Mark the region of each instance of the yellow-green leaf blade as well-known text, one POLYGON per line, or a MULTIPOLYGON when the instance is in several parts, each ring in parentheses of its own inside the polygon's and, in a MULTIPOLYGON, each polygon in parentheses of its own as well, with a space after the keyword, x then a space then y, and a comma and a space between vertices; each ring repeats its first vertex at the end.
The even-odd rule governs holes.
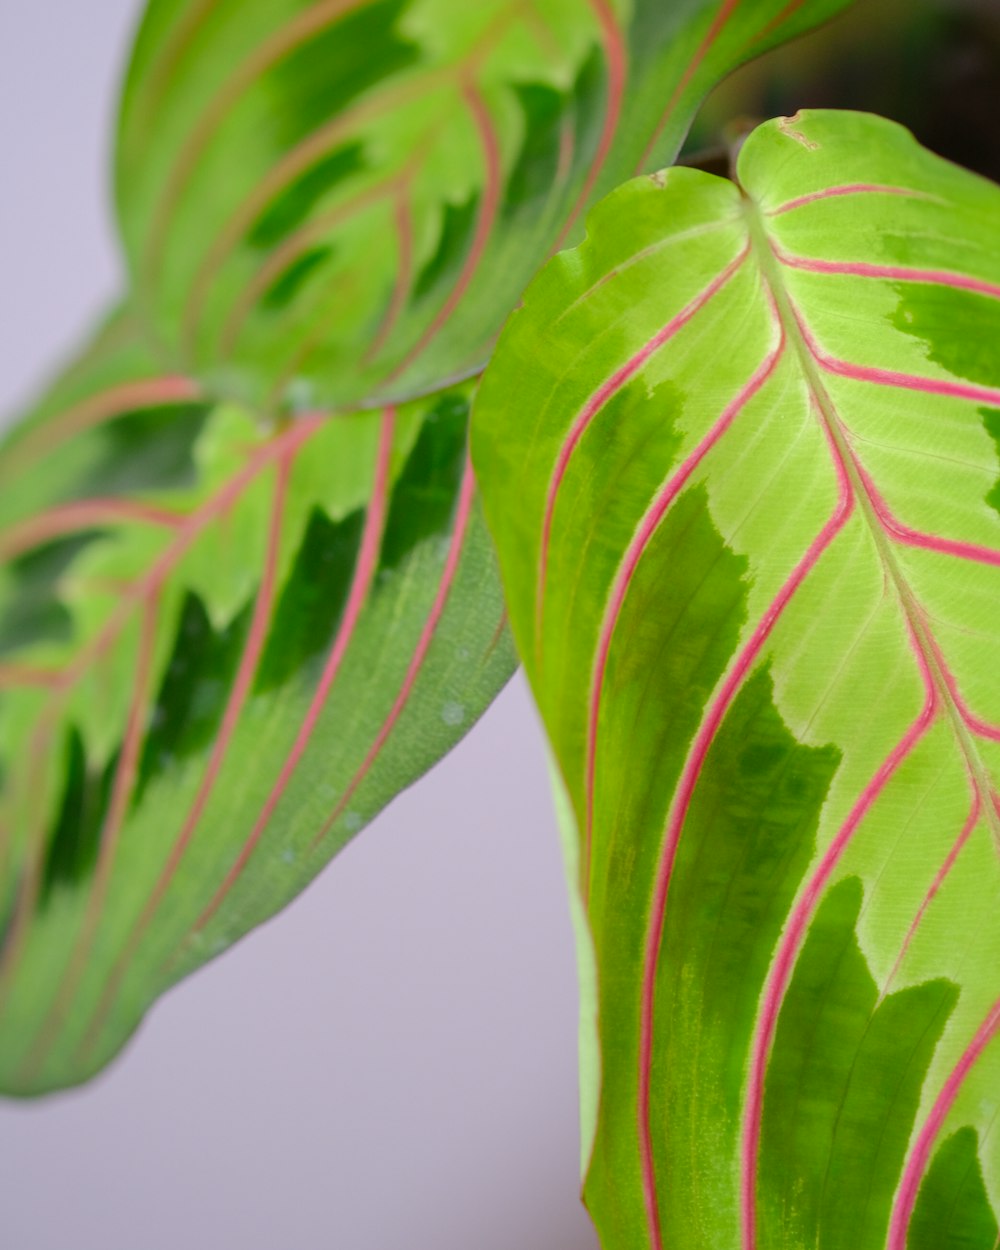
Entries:
POLYGON ((865 115, 808 113, 758 128, 739 155, 739 185, 686 169, 632 182, 594 209, 584 245, 549 264, 509 322, 476 403, 475 456, 516 633, 581 833, 581 883, 596 948, 602 1073, 600 1116, 584 1192, 607 1247, 734 1245, 746 1250, 955 1246, 993 1247, 1000 1200, 1000 1158, 993 1128, 1000 1103, 998 862, 1000 525, 997 444, 1000 190, 926 153, 900 128, 865 115))

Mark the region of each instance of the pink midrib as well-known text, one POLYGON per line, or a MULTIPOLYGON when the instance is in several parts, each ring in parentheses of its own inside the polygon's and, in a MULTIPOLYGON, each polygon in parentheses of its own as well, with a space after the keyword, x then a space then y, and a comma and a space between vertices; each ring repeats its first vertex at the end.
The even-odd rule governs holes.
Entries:
POLYGON ((294 774, 313 736, 346 654, 368 595, 377 566, 387 510, 391 454, 396 422, 396 411, 390 406, 383 415, 371 500, 366 518, 356 565, 343 616, 318 685, 292 747, 252 829, 237 858, 209 903, 200 914, 193 927, 194 934, 201 931, 211 920, 247 866, 294 774))

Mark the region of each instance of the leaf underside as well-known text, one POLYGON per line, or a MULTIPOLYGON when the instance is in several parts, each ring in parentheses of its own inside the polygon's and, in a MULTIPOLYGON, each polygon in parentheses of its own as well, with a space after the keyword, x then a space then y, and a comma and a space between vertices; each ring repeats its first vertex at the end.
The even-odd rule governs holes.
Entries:
POLYGON ((117 198, 132 287, 127 304, 0 451, 0 1090, 29 1094, 81 1081, 115 1054, 156 995, 285 904, 394 794, 446 752, 483 710, 515 665, 494 562, 466 458, 466 416, 473 383, 501 323, 540 261, 579 230, 584 208, 617 180, 676 153, 700 97, 739 62, 845 8, 848 0, 635 0, 487 0, 152 0, 137 38, 118 129, 117 198))
POLYGON ((601 1086, 584 1194, 608 1250, 706 1246, 761 1250, 996 1250, 1000 1206, 1000 863, 1000 253, 1000 189, 927 153, 900 127, 867 115, 807 112, 759 127, 741 149, 735 183, 687 168, 632 181, 592 211, 585 243, 546 267, 507 326, 477 397, 472 448, 515 632, 573 810, 596 965, 601 1086), (519 405, 503 402, 516 379, 519 405))

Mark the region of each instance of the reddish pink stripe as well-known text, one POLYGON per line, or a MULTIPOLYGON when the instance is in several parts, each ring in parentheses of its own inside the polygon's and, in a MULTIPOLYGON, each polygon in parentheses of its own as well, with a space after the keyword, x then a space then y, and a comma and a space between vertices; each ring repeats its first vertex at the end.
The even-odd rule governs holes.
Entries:
POLYGON ((909 1153, 895 1200, 890 1223, 887 1250, 905 1250, 910 1221, 921 1181, 927 1169, 933 1146, 965 1080, 981 1055, 1000 1029, 1000 999, 993 1006, 971 1042, 946 1080, 909 1153))
MULTIPOLYGON (((71 667, 47 678, 55 698, 61 698, 90 662, 96 661, 111 647, 136 602, 144 607, 140 668, 146 664, 145 647, 155 644, 155 609, 162 583, 182 556, 210 521, 224 514, 259 473, 282 452, 305 441, 324 422, 322 417, 301 418, 285 433, 259 449, 247 466, 218 491, 208 504, 185 520, 178 539, 139 582, 129 588, 125 602, 92 646, 86 648, 71 667)), ((141 741, 141 725, 136 729, 137 704, 132 705, 112 792, 112 800, 104 830, 94 889, 85 915, 83 936, 79 940, 63 986, 43 1026, 37 1056, 29 1055, 25 1065, 26 1079, 32 1079, 54 1037, 75 985, 84 968, 87 951, 93 935, 90 931, 98 923, 102 897, 118 837, 118 825, 123 821, 135 769, 133 756, 139 745, 132 740, 137 733, 141 741), (110 851, 102 849, 110 843, 110 851)), ((4 976, 10 973, 9 961, 5 961, 4 976)), ((30 869, 37 881, 38 866, 30 869)), ((142 686, 137 676, 137 696, 142 686)))
POLYGON ((822 427, 836 462, 839 500, 835 510, 777 594, 737 658, 700 727, 685 762, 660 855, 646 939, 642 993, 638 1110, 640 1147, 644 1192, 652 1250, 662 1250, 650 1117, 650 1098, 656 978, 665 922, 668 895, 679 842, 696 787, 717 731, 744 681, 788 605, 851 516, 854 500, 846 469, 825 423, 822 427))
POLYGON ((198 34, 215 7, 217 0, 201 0, 192 3, 161 42, 158 49, 159 55, 154 58, 144 73, 144 94, 143 105, 147 115, 153 105, 160 108, 163 97, 178 66, 189 52, 198 34))
POLYGON ((803 6, 806 0, 790 0, 783 10, 772 19, 753 39, 750 46, 755 47, 781 26, 803 6))
POLYGON ((403 186, 397 197, 395 217, 395 226, 398 243, 398 258, 397 275, 387 312, 376 335, 364 357, 364 363, 368 363, 381 352, 396 325, 406 303, 412 282, 414 243, 413 221, 407 186, 403 186))
POLYGON ((879 998, 884 998, 894 982, 905 957, 931 903, 951 871, 958 857, 979 821, 981 813, 981 799, 978 789, 973 781, 973 794, 971 808, 959 835, 938 871, 911 924, 896 960, 879 998))
POLYGON ((64 684, 64 672, 59 669, 46 669, 15 663, 0 663, 0 689, 29 686, 57 689, 64 684))
POLYGON ((475 123, 483 154, 485 176, 482 205, 478 217, 474 238, 464 265, 446 301, 420 339, 385 380, 391 381, 402 375, 423 352, 448 321, 463 298, 477 270, 488 243, 499 207, 502 188, 501 157, 495 126, 479 90, 469 83, 465 83, 461 91, 475 123))
POLYGON ((828 372, 854 380, 944 396, 970 400, 1000 407, 1000 389, 980 386, 948 380, 909 375, 896 371, 860 365, 840 360, 825 353, 819 346, 811 331, 796 309, 795 315, 807 346, 819 365, 828 372))
POLYGON ((388 495, 390 462, 396 419, 395 409, 391 407, 384 410, 372 493, 355 569, 344 613, 314 696, 288 756, 249 836, 237 858, 209 903, 195 922, 193 932, 197 933, 207 925, 244 870, 260 841, 310 742, 341 666, 366 600, 377 565, 385 520, 388 495))
POLYGON ((165 865, 113 968, 82 1044, 82 1055, 86 1055, 97 1040, 131 961, 181 863, 213 791, 233 738, 256 672, 272 617, 284 509, 290 472, 301 443, 287 449, 277 464, 276 484, 263 571, 247 639, 221 723, 202 782, 165 865))
POLYGON ((557 497, 570 461, 583 435, 593 420, 610 399, 630 381, 653 355, 685 326, 737 272, 749 253, 749 242, 736 258, 650 340, 594 392, 574 421, 560 451, 548 486, 542 530, 536 591, 536 648, 541 649, 545 589, 552 527, 557 497))
MULTIPOLYGON (((201 508, 188 516, 178 528, 177 538, 157 560, 144 576, 125 590, 122 603, 99 635, 79 654, 71 665, 62 670, 38 674, 39 682, 62 690, 72 685, 88 665, 101 658, 110 649, 136 603, 155 592, 210 522, 225 515, 259 474, 285 450, 306 440, 326 418, 320 417, 301 417, 281 435, 261 447, 253 454, 245 468, 236 474, 201 508)), ((4 674, 0 668, 0 681, 4 674)))
POLYGON ((1 454, 0 469, 4 475, 57 449, 61 443, 98 425, 111 421, 138 410, 196 401, 204 397, 201 388, 190 379, 178 376, 167 376, 162 378, 127 383, 104 391, 33 427, 1 454))
POLYGON ((699 464, 729 429, 737 416, 766 383, 776 367, 785 347, 785 334, 778 320, 779 341, 734 400, 730 403, 702 440, 666 483, 642 519, 620 565, 604 615, 598 641, 597 657, 592 677, 587 732, 586 777, 586 814, 582 871, 585 891, 589 895, 593 824, 598 724, 606 668, 613 635, 632 579, 639 564, 664 517, 699 464))
POLYGON ((334 810, 312 842, 309 850, 315 849, 343 813, 359 786, 365 778, 394 728, 408 701, 446 605, 461 556, 472 505, 475 485, 471 463, 467 459, 457 504, 452 539, 435 599, 394 704, 357 772, 349 783, 334 810))
POLYGON ((591 196, 598 178, 603 170, 612 146, 619 122, 628 73, 627 52, 615 12, 608 0, 588 0, 600 23, 602 43, 608 70, 607 102, 604 123, 596 152, 580 194, 569 214, 552 251, 557 251, 561 248, 591 196))
POLYGON ((1000 742, 1000 727, 988 723, 973 715, 962 701, 958 701, 960 713, 968 727, 975 735, 993 741, 1000 742))
POLYGON ((178 156, 169 171, 162 196, 156 208, 146 248, 144 263, 147 276, 153 278, 157 276, 172 215, 185 190, 185 186, 211 142, 215 138, 230 112, 246 90, 259 82, 272 67, 308 40, 349 12, 362 4, 364 0, 319 0, 272 33, 243 60, 208 103, 188 134, 178 156))
POLYGON ((925 622, 927 641, 946 687, 950 695, 957 712, 966 725, 975 735, 1000 742, 1000 729, 983 721, 972 713, 959 690, 957 681, 945 659, 940 647, 925 622))
MULTIPOLYGON (((54 750, 56 729, 62 709, 62 701, 58 699, 49 702, 32 731, 26 764, 23 769, 19 766, 12 778, 12 792, 22 791, 16 801, 29 808, 27 842, 22 859, 23 867, 18 866, 13 871, 19 875, 12 920, 0 943, 0 1000, 4 997, 21 955, 30 920, 35 908, 41 883, 44 856, 43 851, 47 830, 45 812, 32 805, 32 799, 46 791, 46 770, 51 770, 58 756, 54 750)), ((6 829, 2 851, 5 870, 15 848, 11 836, 13 829, 6 829)))
POLYGON ((108 497, 65 504, 13 525, 0 536, 0 559, 12 559, 55 538, 104 525, 131 521, 170 528, 177 528, 185 519, 183 514, 124 498, 108 497))
POLYGON ((861 194, 893 195, 908 198, 933 201, 938 198, 913 189, 889 185, 869 183, 852 183, 826 188, 797 197, 767 212, 767 216, 776 216, 809 204, 832 198, 861 194))
MULTIPOLYGON (((273 249, 233 303, 220 336, 220 353, 227 358, 234 353, 244 330, 247 319, 255 306, 311 247, 322 240, 335 228, 351 220, 389 196, 394 184, 390 183, 371 185, 349 200, 339 203, 329 211, 310 218, 305 224, 288 235, 273 249)), ((294 356, 295 363, 275 389, 279 394, 283 389, 289 373, 294 372, 300 359, 315 349, 317 336, 313 333, 309 338, 309 352, 303 351, 294 356)), ((201 305, 200 297, 191 307, 197 307, 197 318, 184 328, 188 342, 193 343, 201 305)), ((342 307, 342 294, 338 300, 342 307)))
POLYGON ((1000 551, 980 545, 953 540, 913 529, 898 521, 881 495, 867 471, 858 464, 858 471, 863 480, 874 510, 886 533, 895 540, 906 545, 1000 567, 1000 551))
POLYGON ((937 714, 937 700, 927 662, 916 640, 911 639, 928 693, 922 711, 868 784, 823 857, 796 905, 777 949, 766 987, 751 1046, 751 1066, 744 1112, 741 1154, 741 1217, 743 1250, 757 1250, 756 1184, 765 1078, 777 1021, 802 944, 819 899, 839 861, 861 823, 895 774, 929 729, 937 714))
POLYGON ((686 68, 675 88, 661 117, 636 166, 636 173, 643 172, 647 162, 662 133, 713 45, 721 35, 742 0, 725 0, 717 13, 701 43, 686 68))
MULTIPOLYGON (((358 128, 398 107, 404 107, 426 91, 426 82, 414 77, 405 77, 380 93, 365 98, 354 107, 338 114, 282 156, 273 167, 256 182, 247 196, 227 219, 220 231, 203 253, 197 273, 188 285, 188 292, 182 316, 182 337, 189 351, 194 348, 205 304, 217 276, 258 218, 281 193, 334 149, 338 143, 357 134, 358 128)), ((305 234, 319 228, 320 217, 297 231, 298 241, 305 234)))
POLYGON ((905 544, 990 565, 1000 565, 1000 551, 978 545, 951 540, 913 530, 899 523, 885 526, 892 536, 905 544))
POLYGON ((108 811, 101 831, 98 856, 93 885, 87 904, 81 929, 73 946, 69 962, 52 1004, 26 1056, 22 1071, 25 1084, 31 1084, 43 1068, 70 1006, 90 954, 105 902, 118 843, 135 783, 147 714, 157 636, 158 588, 145 601, 141 625, 135 683, 121 750, 115 772, 108 811))
POLYGON ((775 254, 780 262, 788 267, 814 273, 837 275, 847 275, 939 285, 969 291, 994 298, 1000 298, 1000 285, 968 275, 946 270, 926 269, 906 266, 873 264, 864 262, 833 261, 792 255, 774 246, 775 254))

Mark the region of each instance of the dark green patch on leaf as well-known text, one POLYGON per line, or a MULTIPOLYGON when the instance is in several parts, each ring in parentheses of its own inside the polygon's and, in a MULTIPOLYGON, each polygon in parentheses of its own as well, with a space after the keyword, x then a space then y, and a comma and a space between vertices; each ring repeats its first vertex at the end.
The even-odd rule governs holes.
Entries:
POLYGON ((890 323, 899 331, 921 339, 927 345, 929 358, 956 376, 983 385, 995 385, 997 376, 997 344, 1000 340, 1000 302, 986 296, 947 287, 910 283, 895 285, 901 299, 890 323))
POLYGON ((738 1140, 746 1052, 766 975, 800 880, 813 855, 819 815, 842 755, 835 747, 810 747, 795 740, 774 703, 773 681, 767 668, 758 669, 747 681, 725 716, 707 757, 687 819, 696 836, 681 835, 668 904, 657 993, 656 1035, 664 1045, 659 1062, 719 1073, 722 1079, 701 1086, 679 1082, 670 1099, 657 1103, 664 1125, 653 1133, 665 1144, 659 1154, 661 1188, 673 1208, 698 1221, 698 1210, 686 1211, 689 1195, 683 1162, 707 1140, 726 1141, 734 1152, 738 1140))
POLYGON ((767 1237, 815 1244, 822 1233, 823 1250, 857 1250, 858 1245, 882 1245, 888 1228, 891 1206, 928 1067, 958 995, 958 987, 943 977, 881 997, 858 942, 857 926, 864 896, 862 881, 852 876, 830 890, 815 916, 780 1014, 766 1082, 761 1153, 761 1175, 768 1178, 761 1202, 767 1237))
POLYGON ((429 294, 441 282, 456 275, 473 239, 480 197, 474 194, 470 199, 459 205, 447 204, 443 211, 441 231, 436 251, 419 272, 414 283, 414 299, 418 300, 429 294))
POLYGON ((322 264, 330 259, 333 250, 327 246, 310 250, 294 262, 274 283, 268 290, 262 300, 262 306, 270 310, 280 309, 290 304, 310 275, 322 264))
POLYGON ((968 1125, 949 1136, 936 1151, 918 1192, 907 1239, 907 1250, 995 1250, 1000 1229, 984 1185, 982 1168, 978 1153, 978 1133, 968 1125))
POLYGON ((521 148, 508 179, 502 211, 503 220, 507 220, 525 210, 534 207, 552 193, 554 177, 558 169, 561 132, 566 124, 566 98, 562 93, 544 84, 515 84, 513 91, 524 116, 524 135, 521 148))
POLYGON ((645 65, 662 53, 663 47, 669 47, 671 41, 705 6, 702 0, 679 0, 669 5, 662 4, 662 0, 635 0, 632 20, 628 30, 630 65, 637 67, 645 65))
POLYGON ((575 119, 575 153, 574 168, 578 174, 584 175, 588 172, 599 143, 605 117, 605 103, 607 88, 607 69, 602 49, 595 47, 582 66, 574 84, 573 93, 573 108, 575 119))
MULTIPOLYGON (((720 1061, 728 1076, 718 1104, 706 1092, 686 1091, 685 1117, 691 1117, 692 1143, 711 1128, 707 1116, 724 1115, 732 1128, 738 1123, 743 1060, 766 974, 802 875, 813 854, 819 815, 842 755, 836 747, 811 747, 796 741, 775 705, 773 681, 766 667, 750 676, 726 715, 709 752, 688 816, 699 838, 681 838, 664 945, 673 950, 685 949, 684 978, 673 987, 682 1018, 693 1021, 695 1032, 682 1046, 716 1048, 727 1038, 712 1067, 720 1061)), ((669 1015, 674 997, 666 996, 662 1009, 669 1015)))
POLYGON ((89 768, 83 738, 74 726, 68 732, 65 750, 65 784, 58 817, 48 839, 42 878, 42 899, 44 903, 58 884, 78 884, 91 872, 96 861, 102 828, 109 800, 116 759, 99 772, 89 768))
POLYGON ((78 499, 190 488, 194 484, 196 472, 192 454, 195 443, 211 410, 203 403, 166 406, 127 414, 102 426, 99 433, 102 449, 98 459, 75 481, 70 498, 78 499))
POLYGON ((272 115, 280 143, 291 148, 330 119, 344 113, 362 93, 419 62, 420 48, 401 37, 396 29, 399 18, 405 13, 410 0, 382 0, 366 4, 320 32, 279 63, 267 82, 275 97, 272 115))
POLYGON ((464 467, 468 406, 462 399, 452 395, 444 397, 428 414, 393 492, 381 550, 380 569, 397 569, 419 544, 438 534, 444 542, 449 531, 459 483, 464 467))
POLYGON ((291 572, 278 602, 273 628, 261 662, 255 685, 257 692, 272 690, 288 681, 328 648, 334 636, 348 597, 364 524, 364 513, 360 510, 337 523, 316 507, 312 512, 291 572))
POLYGON ((254 248, 268 250, 276 246, 307 219, 319 200, 337 187, 341 183, 364 168, 364 149, 360 143, 352 143, 339 148, 321 160, 283 191, 277 197, 260 216, 248 236, 248 243, 254 248))
POLYGON ((247 608, 220 632, 215 630, 199 597, 188 592, 181 609, 173 653, 165 673, 152 715, 151 727, 143 747, 134 802, 139 804, 146 787, 157 774, 210 746, 218 731, 229 690, 237 668, 248 628, 250 612, 247 608))
MULTIPOLYGON (((998 460, 1000 460, 1000 410, 985 407, 978 410, 983 420, 984 427, 994 442, 997 450, 998 460)), ((986 502, 1000 513, 1000 476, 996 483, 986 496, 986 502)))
POLYGON ((49 542, 11 561, 8 567, 14 589, 0 609, 0 656, 25 646, 45 642, 61 643, 70 640, 72 633, 72 617, 59 598, 59 579, 86 546, 103 534, 101 530, 89 530, 49 542))
MULTIPOLYGON (((636 570, 614 636, 631 642, 612 651, 605 681, 596 787, 594 860, 603 866, 593 878, 590 905, 599 964, 601 1048, 606 1057, 598 1148, 590 1167, 588 1205, 609 1245, 639 1245, 641 1212, 621 1208, 617 1179, 626 1160, 632 1161, 635 1139, 634 1066, 617 1059, 637 1052, 636 986, 641 983, 645 961, 645 935, 641 924, 617 925, 611 934, 599 923, 604 916, 644 915, 657 873, 660 847, 673 793, 708 699, 728 666, 746 616, 747 560, 729 547, 713 521, 706 488, 700 484, 683 492, 666 514, 636 570), (601 1150, 612 1142, 620 1154, 601 1150)), ((676 1115, 671 1132, 686 1120, 690 1132, 693 1108, 665 1104, 664 1096, 671 1084, 663 1076, 672 1063, 689 1064, 697 1005, 684 1020, 671 987, 661 978, 657 985, 650 1125, 662 1143, 661 1118, 676 1115)), ((658 1178, 671 1205, 681 1199, 688 1165, 663 1167, 662 1144, 658 1152, 658 1178)), ((683 908, 686 900, 672 889, 667 925, 674 926, 674 900, 683 908)), ((663 950, 676 939, 672 929, 665 931, 663 950)), ((695 937, 684 933, 681 950, 695 937)))

